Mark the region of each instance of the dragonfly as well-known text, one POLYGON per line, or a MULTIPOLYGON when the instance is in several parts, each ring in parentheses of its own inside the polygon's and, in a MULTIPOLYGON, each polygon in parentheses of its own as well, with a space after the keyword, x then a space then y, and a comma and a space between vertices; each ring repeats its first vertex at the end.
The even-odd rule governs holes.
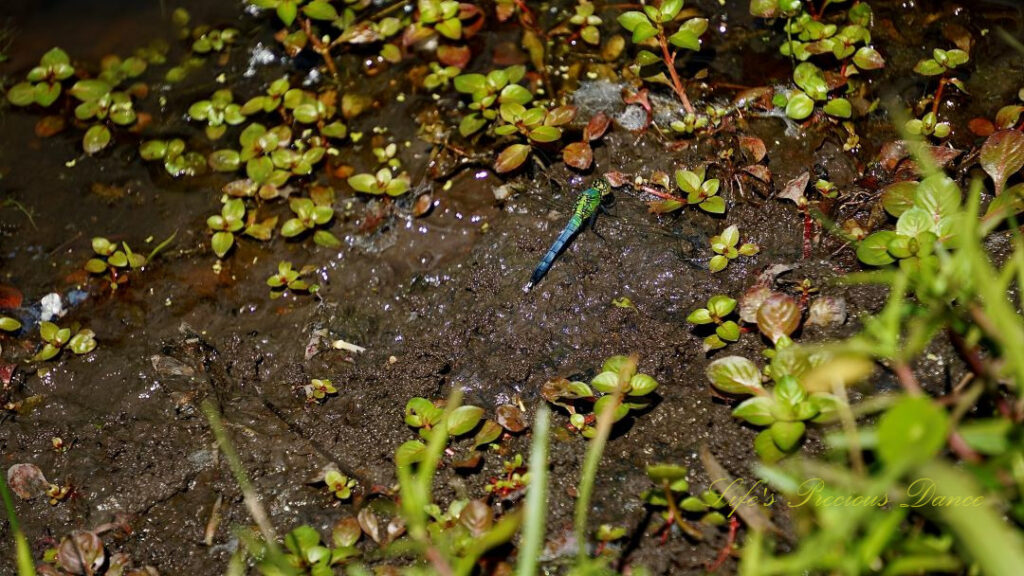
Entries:
POLYGON ((572 215, 566 225, 535 269, 529 281, 524 288, 524 291, 528 291, 544 277, 557 257, 565 246, 586 222, 592 225, 600 209, 602 200, 611 190, 610 184, 603 178, 599 178, 589 187, 580 193, 576 201, 572 215))
MULTIPOLYGON (((529 281, 523 288, 524 292, 529 291, 542 280, 565 247, 583 227, 585 223, 593 225, 599 212, 607 213, 616 223, 612 230, 644 242, 651 234, 664 237, 670 244, 678 243, 678 248, 688 254, 707 243, 707 235, 678 214, 658 217, 658 223, 647 221, 644 216, 649 216, 643 201, 627 202, 621 207, 629 212, 618 217, 607 209, 619 204, 609 182, 604 178, 598 178, 589 187, 578 194, 569 221, 536 267, 529 281)), ((552 210, 558 210, 559 201, 535 196, 522 198, 531 204, 536 201, 552 210)), ((555 180, 555 185, 565 186, 562 182, 555 180)))

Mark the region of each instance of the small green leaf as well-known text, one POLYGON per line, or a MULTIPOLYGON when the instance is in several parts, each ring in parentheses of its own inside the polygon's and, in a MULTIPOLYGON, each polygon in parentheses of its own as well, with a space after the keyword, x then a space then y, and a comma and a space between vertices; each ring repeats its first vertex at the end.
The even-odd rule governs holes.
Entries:
POLYGON ((785 110, 787 117, 796 120, 802 120, 807 118, 813 113, 814 103, 812 99, 802 92, 798 92, 791 97, 786 105, 785 110))
POLYGON ((844 98, 834 98, 825 104, 823 111, 827 114, 834 117, 846 119, 850 118, 852 115, 852 107, 849 101, 844 98))
POLYGON ((211 247, 218 258, 223 258, 234 244, 234 236, 231 232, 221 231, 214 234, 211 240, 211 247))
POLYGON ((459 436, 467 433, 474 429, 479 423, 483 416, 484 410, 479 407, 466 405, 459 407, 450 413, 447 421, 449 434, 453 436, 459 436))
POLYGON ((888 245, 896 236, 895 232, 887 230, 872 233, 859 243, 856 253, 859 260, 864 263, 873 266, 883 266, 891 263, 895 260, 888 254, 888 245))
POLYGON ((619 391, 619 380, 618 373, 614 371, 603 371, 597 375, 591 380, 590 385, 594 388, 603 393, 613 393, 619 391))
POLYGON ((779 421, 775 421, 770 428, 771 437, 775 444, 784 452, 792 451, 803 437, 806 426, 802 421, 791 422, 779 421))
POLYGON ((744 401, 735 408, 731 414, 735 417, 740 418, 751 424, 758 426, 767 426, 771 424, 775 421, 772 411, 772 407, 775 403, 771 398, 764 396, 755 396, 744 401))
POLYGON ((406 467, 419 462, 423 459, 426 453, 426 445, 422 442, 413 440, 406 442, 399 446, 395 453, 395 464, 399 467, 406 467))
POLYGON ((946 443, 946 438, 949 427, 949 419, 945 409, 933 402, 930 398, 922 396, 907 397, 901 399, 881 417, 878 427, 878 444, 876 451, 884 463, 904 467, 926 462, 938 453, 946 443))
POLYGON ((82 141, 84 150, 87 154, 92 155, 97 153, 107 147, 111 140, 111 134, 109 130, 106 126, 97 124, 90 127, 85 134, 82 141))
POLYGON ((709 364, 706 370, 706 375, 713 386, 721 391, 732 394, 761 395, 765 393, 761 380, 761 372, 754 363, 744 357, 736 356, 730 356, 715 360, 709 364))
POLYGON ((13 318, 5 316, 0 316, 0 330, 11 332, 15 331, 20 329, 22 325, 19 321, 13 318))
POLYGON ((646 374, 635 374, 629 381, 630 388, 628 394, 630 396, 644 396, 654 391, 658 386, 658 382, 652 377, 646 374))

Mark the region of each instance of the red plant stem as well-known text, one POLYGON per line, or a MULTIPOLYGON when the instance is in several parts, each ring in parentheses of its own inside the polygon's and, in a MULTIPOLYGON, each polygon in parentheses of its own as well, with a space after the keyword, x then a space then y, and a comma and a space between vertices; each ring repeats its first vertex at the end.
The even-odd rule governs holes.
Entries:
POLYGON ((672 200, 680 202, 685 205, 688 203, 686 199, 675 196, 658 190, 652 187, 648 186, 641 186, 641 189, 646 192, 653 195, 666 200, 672 200))
POLYGON ((947 84, 948 80, 944 75, 939 81, 939 84, 935 93, 932 106, 932 113, 936 116, 936 120, 938 116, 938 110, 944 90, 945 85, 947 84))
POLYGON ((810 258, 812 250, 811 240, 813 231, 812 220, 810 215, 808 206, 804 205, 802 209, 804 218, 803 241, 802 259, 806 260, 810 258))
POLYGON ((902 387, 912 396, 923 395, 924 393, 912 371, 909 365, 902 361, 896 361, 893 366, 893 370, 897 377, 902 387))
POLYGON ((314 51, 321 55, 332 77, 338 79, 338 71, 334 62, 330 54, 330 48, 323 43, 312 31, 311 23, 308 18, 300 18, 301 27, 313 46, 314 51))
POLYGON ((693 114, 694 110, 688 98, 674 65, 675 57, 675 52, 670 52, 668 46, 668 42, 663 30, 660 30, 658 34, 659 43, 662 51, 664 61, 669 71, 673 85, 673 88, 680 100, 687 114, 693 114))
POLYGON ((739 525, 738 519, 734 516, 730 516, 729 531, 725 546, 721 549, 715 561, 707 569, 709 573, 713 573, 719 569, 728 557, 734 546, 739 525))

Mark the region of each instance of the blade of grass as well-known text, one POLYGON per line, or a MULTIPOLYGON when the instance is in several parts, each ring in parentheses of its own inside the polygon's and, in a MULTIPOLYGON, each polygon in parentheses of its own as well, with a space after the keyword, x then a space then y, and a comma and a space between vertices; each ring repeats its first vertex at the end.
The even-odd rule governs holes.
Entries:
POLYGON ((517 569, 517 576, 532 576, 538 573, 537 567, 544 543, 547 502, 548 445, 550 410, 542 403, 537 411, 533 432, 529 465, 530 482, 526 496, 526 515, 524 521, 522 541, 520 545, 520 557, 517 569))
POLYGON ((227 433, 219 412, 210 400, 205 400, 202 405, 202 409, 207 418, 221 451, 224 455, 233 474, 242 492, 244 502, 251 516, 256 523, 265 541, 266 546, 273 555, 277 555, 279 551, 277 544, 277 536, 266 512, 261 503, 258 495, 252 485, 237 453, 227 433))
POLYGON ((636 372, 637 359, 636 355, 631 355, 628 361, 623 363, 619 373, 620 385, 620 391, 615 394, 615 401, 607 403, 597 419, 596 432, 588 446, 583 465, 574 516, 574 529, 578 547, 578 561, 584 561, 588 558, 587 549, 587 519, 598 467, 600 461, 614 422, 614 416, 622 400, 621 382, 625 374, 628 383, 628 376, 636 372))
POLYGON ((0 479, 0 494, 3 500, 15 545, 15 555, 18 576, 35 576, 36 573, 28 542, 20 527, 16 514, 12 497, 7 485, 6 480, 0 479))

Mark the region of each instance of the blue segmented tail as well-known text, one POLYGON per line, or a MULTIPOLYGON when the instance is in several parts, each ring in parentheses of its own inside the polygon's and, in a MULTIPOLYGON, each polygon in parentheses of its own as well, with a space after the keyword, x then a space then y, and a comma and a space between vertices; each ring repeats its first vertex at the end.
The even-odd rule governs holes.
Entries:
POLYGON ((543 278, 562 249, 571 238, 582 226, 585 221, 592 218, 596 215, 601 203, 602 197, 609 192, 610 186, 605 179, 597 179, 591 187, 581 193, 577 200, 572 216, 565 227, 534 271, 529 282, 523 289, 528 290, 543 278))
POLYGON ((536 285, 545 275, 564 246, 569 240, 580 228, 582 224, 582 217, 575 213, 535 269, 530 279, 528 286, 536 285))

